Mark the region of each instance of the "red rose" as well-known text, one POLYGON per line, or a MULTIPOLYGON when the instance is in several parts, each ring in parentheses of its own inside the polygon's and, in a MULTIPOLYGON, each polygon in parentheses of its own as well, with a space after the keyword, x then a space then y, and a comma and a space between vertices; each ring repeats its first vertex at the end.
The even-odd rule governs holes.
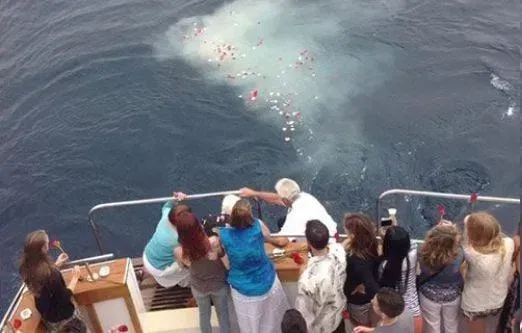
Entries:
POLYGON ((15 318, 12 323, 12 324, 15 329, 19 329, 22 325, 22 321, 20 319, 16 318, 15 318))
POLYGON ((445 207, 441 204, 440 203, 437 207, 438 212, 441 217, 442 217, 446 214, 445 207))
POLYGON ((473 204, 477 201, 478 197, 478 194, 476 193, 472 193, 470 197, 469 202, 473 204))
POLYGON ((303 258, 298 254, 300 253, 294 253, 293 255, 292 253, 292 258, 294 262, 298 265, 302 265, 304 262, 303 258))

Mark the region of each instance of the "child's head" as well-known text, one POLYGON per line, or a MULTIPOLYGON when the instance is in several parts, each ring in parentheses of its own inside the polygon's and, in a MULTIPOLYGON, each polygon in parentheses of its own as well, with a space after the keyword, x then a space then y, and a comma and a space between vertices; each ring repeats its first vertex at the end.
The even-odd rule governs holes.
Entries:
POLYGON ((393 289, 384 287, 379 290, 372 300, 372 305, 375 312, 383 319, 388 318, 394 318, 402 314, 405 308, 405 303, 403 297, 393 289))
POLYGON ((307 327, 306 322, 302 315, 298 310, 294 309, 290 309, 285 312, 281 325, 281 333, 307 333, 307 327))

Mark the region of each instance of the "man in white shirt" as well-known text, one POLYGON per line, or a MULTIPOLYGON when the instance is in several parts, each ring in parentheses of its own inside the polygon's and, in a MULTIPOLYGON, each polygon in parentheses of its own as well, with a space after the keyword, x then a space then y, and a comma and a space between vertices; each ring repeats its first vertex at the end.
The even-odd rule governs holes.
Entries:
POLYGON ((304 235, 307 221, 315 219, 321 221, 328 228, 330 236, 334 236, 337 231, 337 224, 328 213, 322 204, 312 195, 301 191, 300 187, 293 179, 283 178, 276 183, 275 187, 276 193, 255 191, 249 188, 241 188, 241 196, 246 197, 257 197, 269 203, 287 207, 288 210, 284 224, 279 232, 282 235, 304 235))

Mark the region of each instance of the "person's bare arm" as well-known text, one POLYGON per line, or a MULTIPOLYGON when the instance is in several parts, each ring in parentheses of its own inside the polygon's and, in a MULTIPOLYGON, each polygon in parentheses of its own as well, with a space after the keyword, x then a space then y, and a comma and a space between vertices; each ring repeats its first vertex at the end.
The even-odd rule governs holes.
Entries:
POLYGON ((183 258, 183 252, 181 247, 179 246, 174 249, 174 256, 176 260, 181 267, 190 267, 190 261, 183 258))
POLYGON ((230 270, 230 263, 227 255, 225 253, 225 255, 221 257, 221 259, 224 265, 227 270, 230 270))
POLYGON ((241 189, 240 190, 240 195, 241 197, 252 198, 258 198, 266 202, 277 205, 284 206, 286 206, 285 205, 282 199, 277 193, 256 191, 246 187, 241 189))
POLYGON ((260 222, 262 231, 265 241, 277 247, 284 247, 288 245, 289 241, 287 237, 277 237, 271 236, 270 232, 268 228, 261 220, 260 222))

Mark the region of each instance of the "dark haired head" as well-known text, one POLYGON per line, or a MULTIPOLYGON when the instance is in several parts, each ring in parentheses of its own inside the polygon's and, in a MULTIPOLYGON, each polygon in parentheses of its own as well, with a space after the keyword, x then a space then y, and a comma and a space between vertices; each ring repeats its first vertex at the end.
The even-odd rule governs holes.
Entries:
POLYGON ((405 303, 403 297, 393 289, 384 287, 379 290, 375 296, 373 303, 374 303, 374 309, 377 313, 381 312, 389 318, 394 318, 402 314, 405 308, 405 303), (375 305, 375 299, 378 302, 375 305))
POLYGON ((318 250, 322 250, 327 246, 329 238, 329 233, 328 229, 321 221, 317 220, 311 220, 306 223, 305 235, 309 245, 313 247, 314 249, 318 250))
POLYGON ((240 199, 242 200, 237 201, 232 210, 230 225, 235 228, 242 229, 248 228, 253 225, 254 219, 249 201, 245 199, 240 199))
POLYGON ((187 205, 183 204, 179 204, 181 205, 178 205, 169 211, 168 218, 171 224, 175 227, 176 227, 176 220, 177 216, 184 212, 190 213, 192 212, 191 208, 187 205))
POLYGON ((344 219, 344 226, 347 233, 353 236, 350 242, 350 251, 356 256, 364 260, 370 260, 378 257, 378 247, 374 225, 369 217, 363 214, 347 214, 344 219))
POLYGON ((407 273, 410 269, 410 263, 408 255, 411 247, 410 235, 405 229, 399 226, 392 226, 387 230, 383 240, 383 256, 386 261, 381 280, 381 286, 394 288, 398 288, 402 293, 405 292, 408 281, 409 274, 406 274, 406 281, 401 285, 402 273, 402 265, 405 259, 407 264, 407 273))
POLYGON ((307 327, 306 322, 302 315, 298 310, 294 309, 290 309, 285 312, 281 325, 281 333, 307 333, 307 327))

